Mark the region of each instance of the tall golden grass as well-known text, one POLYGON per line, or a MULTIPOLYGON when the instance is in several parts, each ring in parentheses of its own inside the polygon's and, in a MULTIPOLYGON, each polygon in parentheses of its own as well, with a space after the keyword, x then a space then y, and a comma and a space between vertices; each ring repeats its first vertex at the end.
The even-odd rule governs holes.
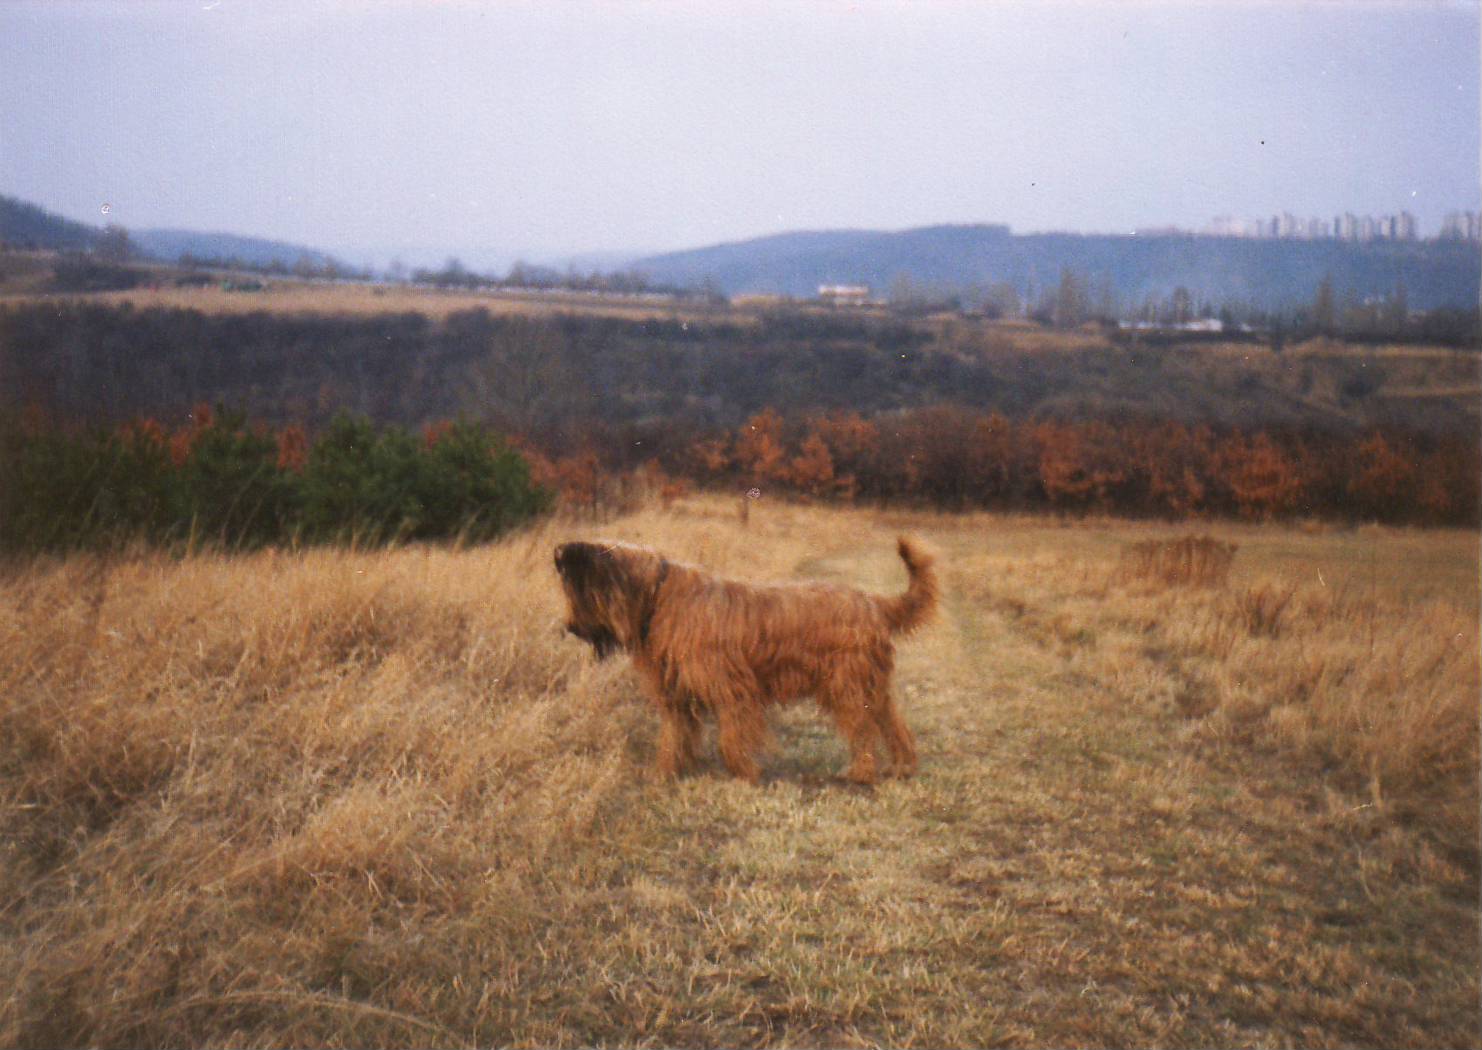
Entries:
MULTIPOLYGON (((0 1024, 0 1045, 894 1044, 1447 1041, 1474 1024, 1476 962, 1455 904, 1379 864, 1322 875, 1310 899, 1292 896, 1347 838, 1282 815, 1296 868, 1250 853, 1250 828, 1290 809, 1263 780, 1247 809, 1208 789, 1212 774, 1160 727, 1159 704, 1199 714, 1195 742, 1284 745, 1352 769, 1358 802, 1420 822, 1385 856, 1426 857, 1428 835, 1459 843, 1475 832, 1477 624, 1462 608, 1248 581, 1200 590, 1121 578, 1115 540, 1066 555, 1100 528, 1053 529, 1031 519, 920 517, 762 505, 742 524, 729 501, 681 500, 669 511, 645 509, 597 529, 744 577, 838 577, 888 593, 904 584, 888 538, 905 526, 940 548, 949 588, 945 622, 904 647, 899 687, 926 759, 919 779, 864 795, 829 786, 844 753, 807 712, 783 715, 777 783, 757 790, 713 771, 668 788, 648 781, 654 726, 621 660, 599 665, 565 637, 549 551, 556 540, 593 527, 557 521, 488 548, 68 558, 9 566, 0 579, 0 1024), (1358 880, 1389 906, 1350 943, 1301 934, 1358 880), (1418 929, 1431 947, 1395 962, 1383 946, 1418 929), (1226 905, 1271 878, 1237 923, 1226 905)), ((1476 881, 1438 858, 1421 880, 1476 881)))
POLYGON ((0 610, 0 737, 4 737, 5 885, 30 887, 25 906, 47 919, 29 937, 0 945, 0 969, 15 976, 17 993, 0 1004, 0 1043, 194 1044, 203 1041, 308 1043, 461 1042, 421 1017, 469 961, 451 945, 479 939, 491 953, 555 902, 543 890, 552 873, 601 862, 589 844, 622 784, 629 727, 605 669, 588 668, 573 649, 558 645, 550 589, 534 584, 548 555, 538 537, 478 551, 339 552, 48 562, 11 576, 0 610), (421 962, 395 957, 378 947, 379 933, 409 921, 426 923, 421 962), (412 970, 422 971, 374 1010, 355 999, 412 970))
POLYGON ((1443 599, 1401 601, 1358 584, 1337 588, 1268 576, 1201 595, 1168 586, 1171 581, 1205 583, 1211 575, 1228 575, 1229 562, 1211 567, 1192 552, 1220 549, 1180 541, 1160 546, 1165 558, 1133 555, 1150 586, 1132 588, 1121 600, 1118 613, 1178 655, 1178 703, 1192 713, 1211 715, 1205 731, 1281 743, 1362 779, 1375 805, 1393 804, 1408 819, 1430 826, 1459 849, 1475 853, 1479 829, 1479 699, 1482 695, 1479 655, 1482 646, 1476 610, 1443 599))
POLYGON ((1124 570, 1130 577, 1155 580, 1167 585, 1204 586, 1222 585, 1227 581, 1237 546, 1206 536, 1186 536, 1176 539, 1166 540, 1156 539, 1140 541, 1128 545, 1123 554, 1124 570))
MULTIPOLYGON (((575 946, 544 945, 539 928, 615 875, 624 860, 604 837, 606 819, 640 783, 643 713, 615 683, 621 665, 591 666, 581 645, 563 640, 549 554, 562 525, 479 550, 339 551, 44 561, 10 571, 0 595, 0 724, 5 886, 27 888, 8 908, 23 910, 28 935, 0 941, 0 972, 14 974, 15 991, 0 1002, 0 1043, 345 1043, 493 1041, 518 1026, 510 1005, 468 998, 465 973, 502 973, 514 992, 531 978, 550 983, 543 996, 561 998, 558 975, 575 946), (444 1014, 458 1000, 459 1035, 424 1019, 444 1014), (417 924, 415 961, 395 931, 417 924)), ((714 535, 684 544, 714 564, 729 560, 714 535)), ((571 1039, 538 1023, 525 1029, 536 1043, 571 1039)), ((773 554, 797 553, 797 544, 771 544, 773 554)))

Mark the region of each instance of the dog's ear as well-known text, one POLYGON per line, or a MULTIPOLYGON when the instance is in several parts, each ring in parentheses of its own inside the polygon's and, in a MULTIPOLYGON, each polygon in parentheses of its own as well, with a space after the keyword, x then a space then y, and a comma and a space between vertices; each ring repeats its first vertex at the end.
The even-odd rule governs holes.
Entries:
POLYGON ((593 596, 622 592, 626 580, 622 559, 615 557, 610 547, 574 540, 562 545, 556 550, 556 567, 565 584, 574 595, 593 596))
POLYGON ((596 549, 590 544, 578 541, 559 544, 555 550, 555 563, 558 573, 574 585, 579 587, 593 576, 596 562, 596 549))

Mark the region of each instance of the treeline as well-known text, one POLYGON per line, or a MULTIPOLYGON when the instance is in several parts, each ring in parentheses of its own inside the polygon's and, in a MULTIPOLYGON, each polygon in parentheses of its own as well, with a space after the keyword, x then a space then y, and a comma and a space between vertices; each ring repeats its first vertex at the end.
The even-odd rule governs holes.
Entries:
POLYGON ((248 423, 244 415, 196 407, 186 424, 170 429, 149 418, 106 429, 47 425, 33 417, 0 425, 0 551, 24 552, 117 546, 133 542, 250 547, 266 544, 463 538, 473 541, 494 537, 557 505, 598 515, 626 509, 642 498, 671 499, 693 488, 875 505, 1165 518, 1321 519, 1440 526, 1478 527, 1482 457, 1474 440, 1383 429, 1352 435, 1285 429, 1251 431, 1155 421, 1014 421, 1000 414, 940 406, 867 417, 853 411, 794 417, 764 409, 732 430, 595 425, 567 448, 516 446, 483 428, 464 423, 431 423, 419 433, 343 415, 316 431, 248 423))
POLYGON ((1202 299, 1181 284, 1165 296, 1148 293, 1138 304, 1120 304, 1105 278, 1095 285, 1086 275, 1067 269, 1061 273, 1058 286, 1044 294, 1038 305, 1026 311, 1030 318, 1049 327, 1069 328, 1093 321, 1141 339, 1149 331, 1210 327, 1221 337, 1268 342, 1276 348, 1318 337, 1337 338, 1360 343, 1413 343, 1474 349, 1482 345, 1482 314, 1477 307, 1437 306, 1422 312, 1412 312, 1403 280, 1382 294, 1361 298, 1351 290, 1335 288, 1331 275, 1326 273, 1316 286, 1311 302, 1276 308, 1259 307, 1247 299, 1202 299))
MULTIPOLYGON (((445 289, 505 289, 547 291, 570 291, 632 296, 651 295, 682 299, 701 298, 718 301, 724 298, 717 292, 686 289, 654 282, 644 273, 634 270, 603 271, 593 270, 582 272, 573 267, 565 271, 518 261, 502 276, 469 270, 458 258, 451 258, 439 269, 417 268, 410 272, 410 282, 445 289)), ((399 268, 394 267, 388 275, 393 281, 404 277, 399 268)))
POLYGON ((732 431, 699 438, 660 465, 703 485, 786 493, 821 499, 921 505, 956 511, 976 509, 1104 513, 1165 518, 1220 517, 1267 519, 1302 517, 1475 527, 1478 523, 1482 456, 1474 439, 1381 430, 1349 435, 1283 428, 1252 431, 1152 421, 1015 422, 1000 414, 940 406, 872 418, 851 412, 791 420, 767 409, 732 431))
POLYGON ((497 435, 468 424, 440 424, 415 435, 399 426, 377 428, 364 419, 341 415, 312 438, 298 425, 275 429, 200 405, 183 425, 170 429, 147 417, 116 428, 77 428, 46 423, 35 416, 0 423, 0 551, 24 552, 122 546, 130 543, 212 545, 232 549, 282 543, 344 542, 374 544, 404 540, 462 538, 475 541, 492 538, 547 509, 551 496, 532 479, 527 459, 497 435))
POLYGON ((729 428, 768 406, 790 417, 855 409, 867 416, 948 402, 1017 419, 1137 416, 1255 429, 1270 427, 1384 425, 1442 432, 1475 432, 1475 407, 1458 398, 1383 397, 1385 388, 1475 387, 1476 355, 1374 356, 1327 347, 1321 354, 1219 353, 1193 347, 1192 337, 1166 345, 1114 345, 1093 333, 1058 336, 1029 331, 1030 347, 1016 350, 1015 334, 975 323, 928 324, 842 312, 780 310, 758 316, 643 320, 573 314, 526 317, 467 311, 436 321, 417 313, 353 316, 231 314, 80 303, 44 303, 0 307, 0 409, 36 405, 61 418, 115 423, 146 414, 172 420, 182 407, 202 400, 237 405, 256 420, 321 426, 342 410, 409 427, 460 415, 550 446, 569 443, 596 422, 616 426, 658 421, 668 428, 729 428), (1064 338, 1073 349, 1057 350, 1052 340, 1064 338))
POLYGON ((999 226, 939 226, 892 232, 864 231, 795 232, 641 259, 634 265, 659 281, 696 287, 707 278, 727 294, 762 291, 804 298, 814 296, 820 284, 865 283, 879 295, 904 273, 918 286, 974 300, 979 290, 1006 286, 1031 311, 1042 305, 1047 291, 1058 297, 1057 278, 1071 272, 1084 282, 1086 305, 1096 311, 1112 299, 1120 316, 1128 316, 1150 296, 1163 299, 1182 286, 1194 300, 1218 304, 1239 299, 1264 312, 1287 311, 1310 304, 1321 281, 1330 280, 1340 303, 1350 294, 1357 303, 1383 298, 1403 285, 1410 310, 1427 311, 1446 306, 1475 310, 1481 259, 1474 244, 1441 241, 1352 243, 1334 240, 1255 239, 1183 235, 1083 235, 1058 233, 1015 235, 999 226))
POLYGON ((374 275, 367 269, 353 267, 331 257, 306 254, 301 255, 290 265, 279 257, 263 260, 245 259, 237 255, 211 255, 187 251, 181 253, 176 260, 179 266, 188 271, 209 270, 227 270, 248 272, 265 276, 290 277, 306 280, 341 281, 371 281, 374 275))
POLYGON ((36 405, 61 418, 119 422, 144 414, 165 418, 200 400, 238 405, 254 419, 320 425, 342 410, 408 426, 462 414, 506 431, 544 439, 595 420, 617 423, 650 418, 729 426, 765 405, 792 408, 854 406, 869 412, 986 388, 971 365, 951 355, 922 356, 931 334, 901 324, 862 319, 777 315, 752 325, 568 314, 534 318, 465 310, 436 322, 417 312, 363 317, 259 313, 210 315, 197 311, 79 303, 46 303, 0 308, 0 408, 36 405))

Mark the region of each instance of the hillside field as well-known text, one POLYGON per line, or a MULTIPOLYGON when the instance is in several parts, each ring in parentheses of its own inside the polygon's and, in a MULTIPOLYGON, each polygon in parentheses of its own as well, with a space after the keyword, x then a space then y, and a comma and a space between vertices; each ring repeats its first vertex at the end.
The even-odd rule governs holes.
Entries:
POLYGON ((356 281, 330 282, 223 270, 206 272, 211 281, 199 286, 180 286, 176 279, 188 272, 167 264, 136 264, 143 274, 155 276, 135 288, 88 292, 48 292, 46 283, 56 256, 43 252, 0 252, 0 306, 42 301, 128 304, 138 309, 154 308, 192 310, 215 316, 264 312, 283 315, 373 316, 417 313, 439 321, 456 312, 482 308, 497 314, 542 315, 563 312, 635 319, 701 317, 706 309, 666 297, 608 296, 551 290, 544 291, 444 289, 410 284, 385 284, 356 281), (233 290, 222 286, 235 282, 258 282, 260 290, 233 290))
POLYGON ((14 562, 0 569, 0 1035, 2 1046, 575 1046, 1461 1046, 1479 1039, 1478 723, 1479 553, 1476 532, 1211 524, 1197 528, 1237 548, 1227 576, 1216 563, 1195 579, 1165 556, 1191 527, 1022 516, 904 514, 756 501, 744 523, 733 501, 696 496, 601 523, 556 519, 490 546, 94 556, 14 562), (858 790, 839 781, 845 747, 810 704, 779 714, 761 787, 731 780, 708 744, 700 773, 669 785, 650 775, 657 725, 623 659, 601 663, 564 634, 551 546, 579 535, 631 539, 737 578, 826 579, 888 594, 905 586, 894 536, 916 535, 937 553, 945 594, 937 622, 901 644, 895 688, 922 755, 917 777, 858 790))
POLYGON ((1275 347, 1251 334, 1211 338, 1110 332, 1093 325, 1067 329, 949 314, 905 318, 880 309, 834 309, 808 304, 717 305, 565 293, 445 292, 425 288, 269 281, 264 291, 164 287, 81 294, 0 294, 0 414, 37 408, 61 419, 114 425, 146 415, 174 423, 198 403, 220 404, 269 423, 323 426, 340 410, 415 427, 461 415, 549 446, 612 445, 600 427, 646 427, 645 448, 735 426, 767 407, 795 420, 841 410, 879 415, 946 403, 1023 420, 1175 420, 1189 425, 1350 433, 1376 427, 1474 439, 1482 419, 1482 359, 1475 351, 1420 343, 1370 344, 1315 337, 1275 347))

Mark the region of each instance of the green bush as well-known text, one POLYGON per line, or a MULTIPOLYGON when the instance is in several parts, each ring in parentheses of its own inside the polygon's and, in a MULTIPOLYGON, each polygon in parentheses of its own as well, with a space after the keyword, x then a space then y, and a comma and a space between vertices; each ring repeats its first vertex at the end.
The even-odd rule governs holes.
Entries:
POLYGON ((313 446, 301 475, 302 517, 305 539, 368 542, 460 536, 477 541, 493 537, 546 510, 550 498, 533 483, 525 459, 490 433, 463 423, 431 433, 422 443, 398 426, 377 430, 364 418, 338 416, 313 446))
POLYGON ((420 525, 426 535, 461 535, 468 540, 479 541, 494 537, 549 509, 551 497, 534 483, 526 459, 493 434, 473 426, 459 422, 433 441, 423 456, 417 482, 417 493, 423 515, 420 525))
POLYGON ((378 432, 366 418, 337 416, 312 447, 299 480, 302 502, 303 537, 311 541, 335 540, 378 543, 411 535, 422 515, 415 490, 418 450, 412 438, 399 427, 378 432))
POLYGON ((131 542, 208 544, 230 548, 296 541, 377 544, 412 539, 490 539, 547 510, 551 498, 533 482, 525 459, 496 436, 466 423, 440 427, 421 440, 399 427, 377 428, 363 418, 340 416, 299 457, 285 456, 280 436, 249 426, 242 414, 196 409, 191 426, 170 435, 150 420, 114 431, 64 429, 0 423, 0 549, 21 552, 116 546, 131 542))
POLYGON ((191 434, 188 453, 179 467, 173 488, 174 511, 170 529, 187 527, 193 540, 204 540, 229 547, 265 545, 290 534, 296 523, 300 494, 294 475, 277 467, 277 444, 269 432, 249 428, 242 414, 217 412, 191 434))
POLYGON ((53 550, 120 543, 134 537, 156 535, 169 526, 176 482, 166 448, 97 430, 71 433, 59 430, 28 432, 8 427, 0 441, 0 548, 30 550, 53 550))

